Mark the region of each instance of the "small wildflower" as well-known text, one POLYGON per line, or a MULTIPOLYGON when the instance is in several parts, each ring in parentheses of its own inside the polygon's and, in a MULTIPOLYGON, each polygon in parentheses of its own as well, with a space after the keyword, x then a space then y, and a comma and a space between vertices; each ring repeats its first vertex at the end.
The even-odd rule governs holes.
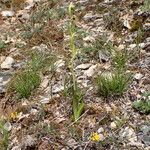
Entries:
POLYGON ((19 115, 18 112, 12 112, 10 115, 10 119, 15 120, 18 116, 19 115))
POLYGON ((96 142, 100 141, 100 135, 96 132, 95 132, 91 134, 90 139, 91 141, 95 141, 96 142))

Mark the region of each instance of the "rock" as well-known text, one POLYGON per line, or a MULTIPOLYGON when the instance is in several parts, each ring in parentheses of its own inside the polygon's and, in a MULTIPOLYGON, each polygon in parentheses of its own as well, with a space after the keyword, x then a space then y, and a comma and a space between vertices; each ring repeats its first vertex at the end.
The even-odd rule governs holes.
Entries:
POLYGON ((144 43, 140 43, 139 46, 143 49, 144 48, 146 44, 144 43))
POLYGON ((88 63, 86 64, 82 64, 78 65, 75 69, 79 69, 86 70, 87 69, 92 65, 88 63))
POLYGON ((147 66, 147 68, 150 68, 150 57, 147 57, 144 61, 144 62, 147 66))
POLYGON ((150 131, 150 126, 144 125, 143 127, 142 125, 141 131, 145 134, 149 133, 150 131))
POLYGON ((128 29, 132 29, 130 24, 128 20, 125 20, 123 23, 124 27, 126 27, 128 29))
POLYGON ((116 123, 115 122, 111 122, 110 127, 112 129, 116 129, 117 127, 116 123))
POLYGON ((15 146, 10 150, 21 150, 21 146, 20 145, 19 146, 15 146))
POLYGON ((100 138, 100 141, 103 141, 105 138, 103 134, 99 134, 100 138))
POLYGON ((132 128, 126 127, 126 128, 121 130, 119 133, 119 135, 122 140, 125 139, 131 142, 136 142, 137 141, 137 137, 136 134, 132 128))
POLYGON ((89 77, 93 76, 96 71, 97 65, 92 65, 89 69, 84 72, 84 76, 85 74, 88 78, 89 77))
POLYGON ((99 133, 103 133, 104 132, 104 128, 100 127, 97 131, 99 133))
POLYGON ((50 102, 50 98, 48 97, 41 97, 41 100, 40 101, 42 104, 46 104, 50 102))
POLYGON ((48 78, 44 78, 42 82, 41 83, 40 87, 42 88, 46 88, 48 86, 49 82, 48 78))
POLYGON ((76 147, 78 143, 73 139, 69 139, 67 142, 67 145, 72 148, 76 147))
POLYGON ((146 40, 147 43, 150 42, 150 37, 147 37, 146 40))
POLYGON ((21 18, 27 20, 31 17, 30 16, 28 13, 23 13, 21 18))
POLYGON ((134 78, 137 80, 139 80, 144 76, 140 73, 136 73, 134 76, 134 78))
POLYGON ((1 67, 3 69, 10 69, 15 61, 14 60, 12 57, 6 57, 6 59, 2 62, 1 67))
POLYGON ((128 46, 132 49, 133 49, 138 45, 134 44, 131 44, 128 46))
POLYGON ((106 112, 109 113, 113 111, 112 109, 109 105, 105 105, 106 112))
POLYGON ((4 125, 4 129, 7 131, 11 131, 12 127, 11 123, 10 122, 6 122, 4 125))
POLYGON ((12 11, 2 11, 1 13, 3 17, 10 17, 14 16, 14 12, 12 11))
POLYGON ((12 75, 11 73, 6 71, 7 72, 0 72, 0 93, 4 93, 6 89, 4 88, 6 88, 6 84, 9 82, 12 75))
POLYGON ((98 26, 104 25, 103 24, 103 19, 101 17, 100 19, 97 19, 93 22, 98 26))
POLYGON ((4 61, 6 57, 5 56, 1 56, 0 59, 0 64, 4 61))
POLYGON ((30 111, 31 114, 33 115, 37 115, 38 111, 37 109, 32 108, 30 111))
POLYGON ((85 41, 88 42, 94 42, 95 40, 92 36, 88 36, 82 39, 85 41))
POLYGON ((82 18, 86 21, 87 21, 91 19, 92 19, 93 15, 91 11, 90 13, 88 13, 82 18))
POLYGON ((37 142, 37 138, 34 137, 30 135, 28 135, 24 137, 21 144, 23 148, 24 147, 31 147, 35 146, 37 142))
POLYGON ((139 139, 147 146, 150 146, 150 125, 143 125, 140 130, 140 133, 138 135, 139 139))
POLYGON ((56 72, 62 73, 63 69, 65 66, 65 61, 61 59, 57 61, 54 63, 54 66, 56 66, 56 72))
POLYGON ((64 90, 64 86, 57 84, 55 84, 52 88, 52 92, 53 94, 58 93, 63 90, 64 90))
POLYGON ((144 146, 145 145, 140 142, 131 142, 127 145, 134 146, 135 146, 139 148, 140 147, 142 147, 143 149, 144 146))
POLYGON ((54 63, 54 67, 55 66, 58 68, 65 66, 65 61, 61 59, 57 61, 54 63))
MULTIPOLYGON (((82 18, 86 21, 93 21, 100 18, 101 16, 98 14, 94 14, 91 12, 88 13, 82 18)), ((95 22, 90 22, 93 24, 95 22)))
POLYGON ((125 46, 121 44, 121 45, 118 46, 118 50, 122 50, 126 47, 125 46))
POLYGON ((82 76, 79 76, 77 79, 77 83, 81 83, 83 87, 88 87, 89 83, 89 80, 82 79, 82 76))
POLYGON ((109 59, 110 58, 109 53, 105 52, 100 50, 99 53, 99 58, 101 62, 107 62, 109 59))

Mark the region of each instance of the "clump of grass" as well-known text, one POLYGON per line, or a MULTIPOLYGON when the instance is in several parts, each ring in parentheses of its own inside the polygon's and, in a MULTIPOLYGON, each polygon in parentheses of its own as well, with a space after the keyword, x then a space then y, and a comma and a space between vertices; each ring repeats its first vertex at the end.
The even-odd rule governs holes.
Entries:
POLYGON ((141 99, 134 102, 133 103, 133 108, 141 112, 141 113, 148 114, 150 113, 150 98, 149 100, 150 93, 148 93, 144 95, 145 97, 145 99, 141 99))
POLYGON ((127 88, 129 79, 129 76, 121 73, 121 74, 118 72, 114 72, 116 73, 112 73, 104 74, 104 73, 98 76, 96 82, 97 80, 98 90, 99 94, 105 97, 111 96, 113 95, 114 97, 114 95, 118 96, 123 94, 127 88))
POLYGON ((8 146, 9 138, 9 132, 5 129, 4 124, 5 126, 5 121, 2 119, 0 119, 0 132, 2 135, 2 137, 0 139, 0 144, 1 150, 6 150, 8 146))
POLYGON ((28 98, 31 94, 32 91, 39 86, 41 80, 39 74, 36 73, 38 72, 30 71, 25 71, 23 72, 22 72, 16 76, 13 87, 14 87, 15 90, 18 94, 19 98, 28 98))
POLYGON ((147 12, 150 10, 150 4, 149 0, 144 0, 144 4, 145 5, 141 6, 141 10, 147 12))
POLYGON ((29 98, 29 97, 34 90, 40 85, 41 80, 40 73, 46 70, 48 66, 49 67, 52 67, 50 68, 51 70, 54 65, 55 60, 56 60, 54 56, 50 55, 51 56, 46 56, 46 54, 39 53, 35 53, 32 57, 33 58, 29 61, 24 69, 18 73, 14 75, 14 77, 10 83, 8 88, 8 92, 9 90, 13 91, 12 90, 16 91, 17 94, 19 98, 29 98))
POLYGON ((127 58, 128 60, 127 52, 126 50, 120 51, 118 51, 114 49, 113 50, 111 53, 112 55, 112 62, 113 70, 107 73, 103 73, 97 77, 96 81, 98 86, 98 93, 103 96, 105 97, 118 95, 119 96, 123 94, 127 89, 129 81, 130 81, 130 77, 131 77, 129 73, 127 73, 127 58))

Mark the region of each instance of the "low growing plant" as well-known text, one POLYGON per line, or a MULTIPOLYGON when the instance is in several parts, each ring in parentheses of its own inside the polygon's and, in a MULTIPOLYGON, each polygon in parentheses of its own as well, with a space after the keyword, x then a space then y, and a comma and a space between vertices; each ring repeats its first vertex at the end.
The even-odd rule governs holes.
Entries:
POLYGON ((92 55, 92 58, 98 58, 100 50, 101 51, 103 52, 101 53, 107 53, 109 55, 113 48, 114 48, 112 43, 109 41, 107 42, 106 34, 102 34, 104 35, 100 36, 97 38, 96 39, 92 45, 87 46, 83 48, 82 47, 82 51, 81 55, 84 55, 91 58, 92 55))
POLYGON ((127 61, 128 59, 127 50, 125 50, 119 51, 115 50, 113 51, 114 53, 112 57, 112 64, 115 69, 115 70, 119 71, 123 72, 121 71, 126 71, 127 67, 127 61))
POLYGON ((141 10, 144 11, 148 12, 150 9, 150 4, 149 0, 144 0, 144 3, 142 7, 141 5, 141 10))
POLYGON ((0 119, 0 134, 2 134, 2 137, 0 139, 0 146, 1 148, 0 149, 3 150, 7 150, 9 139, 9 132, 5 129, 4 125, 5 123, 3 119, 0 119))
POLYGON ((6 47, 5 43, 2 41, 0 41, 0 50, 6 47))
POLYGON ((150 93, 148 93, 144 95, 145 97, 145 99, 141 99, 134 102, 133 103, 133 108, 141 112, 141 113, 148 114, 150 113, 150 98, 149 100, 150 93))

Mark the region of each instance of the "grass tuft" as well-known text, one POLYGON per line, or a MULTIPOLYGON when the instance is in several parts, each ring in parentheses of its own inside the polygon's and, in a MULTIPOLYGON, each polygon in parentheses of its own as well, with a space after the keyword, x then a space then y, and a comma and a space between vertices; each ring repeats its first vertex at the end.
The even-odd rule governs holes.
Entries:
POLYGON ((52 55, 48 56, 39 52, 40 53, 37 53, 33 54, 32 59, 29 61, 24 69, 18 73, 14 75, 14 77, 10 83, 8 89, 8 91, 16 91, 17 94, 19 98, 29 98, 30 94, 31 96, 32 91, 36 89, 40 84, 41 80, 41 78, 39 74, 42 72, 42 73, 48 69, 48 68, 52 70, 54 66, 54 63, 56 59, 56 57, 52 55))
POLYGON ((127 61, 128 57, 127 52, 126 50, 118 51, 114 49, 113 48, 111 52, 112 56, 112 61, 113 71, 106 73, 102 73, 101 75, 97 76, 96 83, 97 81, 98 91, 99 95, 101 95, 105 97, 112 96, 119 96, 123 94, 127 89, 129 81, 130 81, 130 77, 131 77, 129 73, 127 73, 127 61))
POLYGON ((126 90, 128 85, 128 82, 130 78, 129 75, 121 74, 119 72, 115 72, 113 75, 113 73, 109 73, 105 74, 104 73, 98 76, 96 80, 97 81, 98 89, 98 93, 103 96, 105 97, 112 96, 110 95, 115 96, 119 96, 123 94, 126 90))
POLYGON ((22 72, 16 76, 15 80, 14 78, 14 82, 13 86, 15 90, 18 94, 19 98, 28 98, 31 94, 32 91, 39 86, 41 80, 39 74, 38 76, 37 72, 31 71, 25 71, 23 72, 22 72))

